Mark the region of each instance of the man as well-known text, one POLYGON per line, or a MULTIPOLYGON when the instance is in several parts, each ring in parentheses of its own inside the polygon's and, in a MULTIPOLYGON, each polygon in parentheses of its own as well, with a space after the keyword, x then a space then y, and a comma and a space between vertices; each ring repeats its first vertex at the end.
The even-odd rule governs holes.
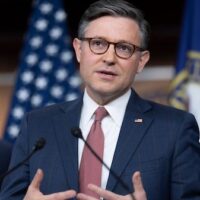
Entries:
MULTIPOLYGON (((147 46, 149 35, 149 28, 140 11, 128 3, 121 0, 101 0, 91 5, 86 11, 80 21, 78 36, 73 43, 77 59, 80 64, 80 72, 85 84, 85 90, 83 96, 77 100, 49 107, 27 114, 22 125, 21 133, 16 143, 10 166, 13 166, 27 155, 38 138, 42 136, 46 139, 46 146, 31 158, 28 163, 17 170, 7 177, 3 185, 1 199, 16 200, 20 199, 29 200, 47 200, 55 199, 62 200, 74 197, 85 200, 94 200, 99 197, 109 200, 125 199, 147 200, 179 200, 183 199, 192 200, 200 199, 200 147, 198 141, 199 130, 193 115, 168 107, 144 100, 131 88, 135 75, 142 71, 149 58, 149 52, 147 46), (86 162, 87 167, 83 169, 83 160, 87 158, 85 151, 85 146, 81 139, 77 139, 71 134, 71 130, 77 126, 81 128, 84 139, 89 140, 93 122, 98 124, 98 131, 104 133, 104 143, 103 160, 111 170, 102 167, 100 185, 88 184, 82 186, 82 176, 84 181, 91 175, 84 175, 82 171, 90 169, 91 174, 98 168, 91 167, 92 162, 86 162), (96 114, 99 107, 107 112, 101 122, 97 122, 96 114), (86 190, 81 188, 87 185, 86 190), (111 171, 116 173, 116 178, 111 171), (88 193, 92 191, 94 196, 88 193), (127 186, 125 188, 122 182, 127 186)), ((96 139, 94 143, 88 143, 94 148, 100 147, 100 140, 96 139)))

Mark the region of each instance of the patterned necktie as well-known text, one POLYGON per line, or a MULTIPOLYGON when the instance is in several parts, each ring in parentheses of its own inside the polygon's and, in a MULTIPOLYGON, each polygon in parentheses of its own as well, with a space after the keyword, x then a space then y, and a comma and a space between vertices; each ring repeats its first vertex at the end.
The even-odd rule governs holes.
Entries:
MULTIPOLYGON (((89 183, 92 183, 98 186, 102 186, 101 185, 102 163, 96 158, 94 154, 90 151, 86 145, 85 144, 83 151, 80 167, 79 175, 80 187, 80 192, 90 195, 99 199, 99 196, 88 189, 87 187, 89 183)), ((104 141, 104 135, 101 126, 101 122, 104 117, 108 114, 105 108, 103 107, 98 107, 96 111, 95 112, 95 119, 87 138, 87 142, 101 159, 103 159, 104 141)))

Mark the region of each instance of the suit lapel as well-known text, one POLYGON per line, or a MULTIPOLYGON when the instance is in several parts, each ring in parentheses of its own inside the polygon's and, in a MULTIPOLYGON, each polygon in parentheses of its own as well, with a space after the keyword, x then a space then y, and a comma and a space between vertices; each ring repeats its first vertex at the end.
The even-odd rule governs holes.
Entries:
MULTIPOLYGON (((132 92, 129 102, 127 106, 123 123, 121 128, 119 137, 115 152, 113 159, 112 165, 111 167, 114 172, 120 177, 127 164, 134 154, 134 153, 145 135, 147 133, 147 129, 151 123, 153 119, 152 117, 147 116, 147 110, 148 112, 151 108, 150 104, 149 104, 145 101, 141 99, 140 98, 136 93, 132 92)), ((107 185, 107 189, 112 191, 115 186, 117 182, 117 181, 110 173, 107 185)))
POLYGON ((56 140, 61 157, 67 180, 69 187, 78 190, 78 139, 74 137, 71 133, 71 129, 79 126, 80 115, 82 103, 82 102, 81 98, 73 103, 68 106, 67 107, 64 103, 60 108, 60 110, 59 114, 54 117, 54 124, 55 130, 56 140))

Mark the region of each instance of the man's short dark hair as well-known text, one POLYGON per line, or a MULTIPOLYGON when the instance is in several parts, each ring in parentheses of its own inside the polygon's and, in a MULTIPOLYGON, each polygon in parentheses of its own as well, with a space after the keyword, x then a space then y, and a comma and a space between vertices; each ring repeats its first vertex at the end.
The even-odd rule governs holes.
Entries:
POLYGON ((84 37, 86 27, 87 27, 90 22, 98 18, 105 16, 111 16, 126 17, 134 20, 138 25, 140 29, 141 35, 141 47, 147 50, 149 38, 150 27, 148 23, 144 18, 142 11, 137 8, 130 3, 126 1, 122 0, 100 0, 91 4, 87 10, 84 13, 79 23, 78 32, 78 37, 80 38, 84 37))

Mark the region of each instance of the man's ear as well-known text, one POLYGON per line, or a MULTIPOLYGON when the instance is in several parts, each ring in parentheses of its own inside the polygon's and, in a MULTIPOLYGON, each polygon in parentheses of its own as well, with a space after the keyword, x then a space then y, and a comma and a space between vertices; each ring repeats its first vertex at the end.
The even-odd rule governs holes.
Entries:
POLYGON ((73 42, 73 46, 75 51, 76 57, 78 62, 80 62, 81 48, 81 42, 78 38, 74 38, 73 42))
POLYGON ((146 50, 147 51, 143 51, 142 50, 141 55, 138 68, 137 71, 137 73, 143 72, 142 71, 144 68, 147 62, 149 61, 150 57, 150 52, 146 50))

